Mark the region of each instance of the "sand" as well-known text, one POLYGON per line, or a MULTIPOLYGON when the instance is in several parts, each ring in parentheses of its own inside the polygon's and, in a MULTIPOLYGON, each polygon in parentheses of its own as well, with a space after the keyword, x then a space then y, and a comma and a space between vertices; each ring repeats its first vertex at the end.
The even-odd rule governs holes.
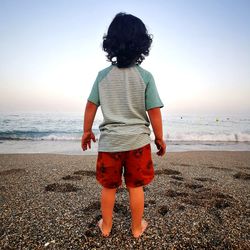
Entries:
POLYGON ((97 222, 100 217, 100 211, 99 194, 101 189, 95 179, 95 156, 76 156, 41 154, 0 155, 0 249, 250 249, 249 219, 250 213, 250 152, 200 152, 188 152, 168 153, 162 158, 153 155, 155 166, 155 180, 145 188, 145 219, 149 222, 149 227, 141 238, 137 240, 131 236, 130 225, 130 216, 127 189, 123 186, 117 191, 116 204, 114 210, 114 224, 109 238, 103 238, 97 226, 97 222))

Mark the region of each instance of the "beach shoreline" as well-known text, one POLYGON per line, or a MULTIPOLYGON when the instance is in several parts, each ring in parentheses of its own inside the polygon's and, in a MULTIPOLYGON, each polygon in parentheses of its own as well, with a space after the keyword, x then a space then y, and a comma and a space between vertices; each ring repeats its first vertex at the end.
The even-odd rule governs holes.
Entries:
MULTIPOLYGON (((98 147, 98 143, 92 143, 91 149, 83 152, 81 148, 81 140, 63 141, 58 140, 52 141, 46 141, 18 140, 0 140, 0 154, 44 154, 50 154, 73 155, 97 155, 98 147)), ((244 142, 208 141, 166 141, 167 147, 167 152, 174 152, 203 151, 250 151, 250 142, 244 142)), ((152 152, 156 152, 157 150, 153 141, 151 141, 152 152)))
POLYGON ((109 239, 102 238, 96 224, 100 216, 100 206, 99 197, 101 188, 95 180, 95 169, 96 155, 32 154, 0 154, 0 200, 1 214, 0 249, 9 249, 25 248, 38 249, 42 248, 53 249, 179 249, 249 249, 250 245, 249 225, 250 207, 249 201, 250 179, 250 151, 188 151, 186 152, 169 152, 162 158, 152 154, 155 167, 155 176, 154 181, 145 187, 145 217, 149 223, 149 227, 141 239, 136 240, 131 237, 130 226, 130 216, 127 191, 124 185, 118 189, 114 211, 114 225, 109 239))

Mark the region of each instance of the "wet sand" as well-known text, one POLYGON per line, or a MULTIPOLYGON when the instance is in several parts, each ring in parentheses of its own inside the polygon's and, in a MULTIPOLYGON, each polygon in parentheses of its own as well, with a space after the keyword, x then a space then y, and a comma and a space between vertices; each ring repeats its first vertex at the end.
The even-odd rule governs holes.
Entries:
POLYGON ((0 249, 165 249, 250 249, 249 223, 250 219, 250 152, 203 152, 194 152, 168 153, 162 158, 153 155, 155 167, 155 179, 151 184, 145 187, 145 218, 149 223, 149 227, 141 238, 137 240, 131 236, 130 225, 130 216, 127 190, 123 185, 117 193, 114 211, 114 225, 109 239, 102 237, 96 224, 100 217, 100 211, 99 194, 101 189, 95 179, 95 156, 77 156, 41 154, 0 155, 0 249))

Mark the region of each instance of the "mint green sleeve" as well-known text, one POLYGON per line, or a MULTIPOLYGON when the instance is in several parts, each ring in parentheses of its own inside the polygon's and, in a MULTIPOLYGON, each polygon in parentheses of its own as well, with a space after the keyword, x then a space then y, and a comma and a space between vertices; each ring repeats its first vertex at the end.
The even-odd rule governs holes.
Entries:
POLYGON ((94 83, 90 94, 88 98, 88 102, 89 101, 97 105, 98 106, 100 105, 99 90, 99 83, 100 73, 98 73, 97 77, 94 83))
POLYGON ((147 110, 158 107, 161 108, 164 106, 159 96, 155 83, 154 79, 151 73, 150 72, 147 78, 146 86, 145 97, 145 104, 146 110, 147 110))

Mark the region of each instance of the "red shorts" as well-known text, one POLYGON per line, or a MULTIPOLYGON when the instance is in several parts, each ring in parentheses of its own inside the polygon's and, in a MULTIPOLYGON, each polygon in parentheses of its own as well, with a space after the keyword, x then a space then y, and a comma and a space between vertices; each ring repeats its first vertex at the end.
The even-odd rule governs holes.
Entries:
POLYGON ((122 175, 124 176, 126 185, 128 187, 138 187, 143 186, 151 182, 154 177, 154 169, 152 160, 151 155, 151 148, 149 144, 144 147, 129 151, 119 152, 98 152, 97 164, 96 169, 96 178, 100 184, 104 187, 109 188, 115 188, 119 187, 122 183, 122 175))

